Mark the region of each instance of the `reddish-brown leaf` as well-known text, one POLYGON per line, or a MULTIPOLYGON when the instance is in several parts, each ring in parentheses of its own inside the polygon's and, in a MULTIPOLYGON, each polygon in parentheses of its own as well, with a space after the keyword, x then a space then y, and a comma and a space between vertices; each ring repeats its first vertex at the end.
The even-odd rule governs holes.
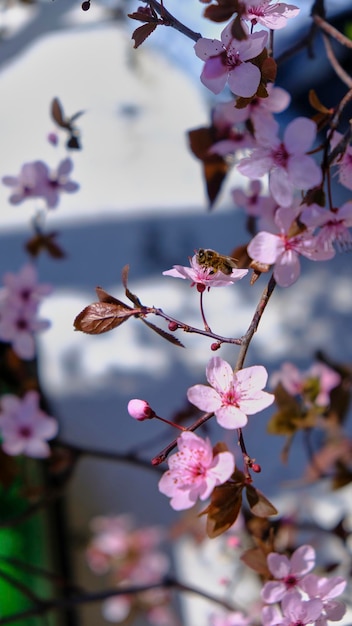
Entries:
POLYGON ((184 347, 184 345, 172 334, 171 334, 150 322, 146 320, 141 317, 140 319, 150 328, 155 332, 165 339, 171 343, 180 347, 184 347))
POLYGON ((64 115, 64 112, 61 104, 58 98, 56 97, 52 100, 51 107, 51 114, 53 119, 58 125, 59 126, 63 128, 69 128, 68 122, 67 121, 64 115))
POLYGON ((123 268, 122 273, 122 282, 125 289, 125 293, 127 298, 131 301, 137 306, 140 307, 142 306, 141 302, 137 296, 130 291, 128 287, 128 283, 129 265, 125 265, 123 268))
POLYGON ((271 575, 267 565, 267 556, 260 547, 257 547, 246 550, 241 556, 241 559, 246 565, 265 578, 269 578, 271 575))
POLYGON ((47 233, 49 234, 38 233, 28 241, 25 246, 27 251, 31 256, 36 257, 42 252, 45 251, 53 258, 57 259, 62 258, 66 256, 63 250, 56 242, 57 233, 47 233))
POLYGON ((135 49, 139 47, 156 28, 157 26, 155 23, 149 22, 141 26, 136 29, 135 30, 132 35, 132 39, 134 40, 134 47, 135 49))
POLYGON ((246 494, 249 506, 252 513, 257 516, 266 518, 278 514, 277 510, 271 502, 257 489, 252 485, 246 485, 246 494))
POLYGON ((90 334, 99 334, 107 332, 119 326, 129 318, 138 313, 134 309, 114 298, 100 288, 96 288, 100 301, 87 306, 83 311, 78 314, 74 321, 74 325, 75 329, 90 334))

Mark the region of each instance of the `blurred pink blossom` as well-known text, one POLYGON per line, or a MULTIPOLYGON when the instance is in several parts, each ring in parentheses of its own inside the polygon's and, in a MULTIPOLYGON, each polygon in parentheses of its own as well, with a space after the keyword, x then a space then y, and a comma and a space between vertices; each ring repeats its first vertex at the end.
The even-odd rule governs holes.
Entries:
POLYGON ((307 154, 315 139, 316 133, 316 124, 308 118, 298 117, 289 123, 286 128, 283 141, 278 137, 279 127, 278 123, 274 121, 270 124, 261 126, 256 133, 257 146, 249 157, 242 159, 238 166, 238 170, 244 175, 252 179, 259 178, 269 172, 269 186, 272 196, 280 206, 287 207, 292 203, 294 190, 307 190, 318 186, 322 180, 322 171, 312 157, 307 154))
POLYGON ((254 366, 242 369, 234 373, 229 363, 218 357, 213 357, 209 362, 206 369, 206 376, 210 386, 196 385, 188 389, 187 396, 189 401, 203 411, 214 412, 218 423, 223 427, 229 429, 241 428, 246 425, 248 420, 247 415, 252 415, 264 409, 272 404, 275 395, 262 391, 267 381, 267 370, 262 366, 254 366))
POLYGON ((313 574, 308 574, 301 582, 301 588, 311 599, 318 598, 322 601, 323 607, 323 612, 316 624, 316 626, 327 626, 328 620, 333 621, 337 621, 341 620, 346 611, 346 607, 344 603, 335 599, 336 597, 341 595, 346 588, 347 582, 344 578, 338 576, 329 578, 325 577, 320 577, 313 574))
POLYGON ((281 606, 282 614, 278 607, 274 607, 268 606, 263 608, 262 615, 262 620, 263 626, 304 626, 310 624, 318 624, 318 620, 321 615, 322 609, 322 602, 318 599, 304 600, 299 593, 294 592, 283 597, 281 606))
MULTIPOLYGON (((343 153, 338 156, 335 160, 333 164, 337 166, 338 179, 340 183, 348 189, 352 190, 352 146, 348 145, 343 153)), ((343 138, 343 135, 336 130, 333 134, 331 141, 331 149, 334 149, 337 145, 343 138)))
POLYGON ((205 62, 201 77, 202 83, 214 93, 218 94, 223 90, 227 81, 231 91, 237 96, 250 97, 256 93, 261 79, 261 71, 250 60, 258 56, 263 51, 269 34, 265 31, 260 31, 250 35, 246 26, 248 37, 240 41, 234 38, 231 31, 233 22, 230 22, 221 33, 221 41, 215 39, 199 38, 194 47, 197 56, 205 62))
POLYGON ((26 163, 22 166, 20 174, 16 177, 12 176, 3 176, 2 183, 14 189, 9 199, 9 203, 17 205, 29 198, 43 198, 46 202, 48 208, 55 208, 59 201, 60 193, 64 192, 68 193, 72 193, 78 190, 79 186, 76 182, 70 180, 69 175, 74 167, 71 159, 67 158, 60 162, 56 170, 51 171, 45 163, 41 161, 37 161, 26 163))
POLYGON ((58 431, 58 424, 55 418, 49 416, 40 409, 39 404, 39 394, 35 391, 30 391, 21 399, 14 395, 6 394, 2 396, 0 404, 0 429, 2 441, 2 448, 8 455, 16 455, 23 454, 32 457, 41 458, 50 456, 50 448, 47 441, 55 437, 58 431))
POLYGON ((13 349, 21 359, 33 359, 35 355, 35 334, 46 329, 50 325, 49 320, 38 319, 38 308, 42 297, 49 294, 52 290, 51 285, 38 282, 36 270, 33 265, 27 264, 22 267, 18 273, 5 273, 3 278, 4 286, 0 293, 0 340, 11 343, 13 349))
POLYGON ((187 431, 182 433, 178 439, 178 452, 168 459, 169 470, 163 475, 159 482, 159 491, 171 498, 171 507, 176 510, 188 509, 194 505, 198 498, 205 500, 210 496, 215 486, 222 484, 230 478, 235 468, 235 462, 232 452, 221 452, 213 456, 212 446, 209 439, 204 440, 192 432, 187 431))
POLYGON ((263 587, 261 593, 261 597, 264 602, 270 604, 280 602, 288 592, 293 592, 300 583, 304 576, 310 572, 315 565, 315 551, 313 547, 309 545, 303 545, 294 551, 290 559, 284 555, 273 552, 268 555, 267 560, 268 567, 271 573, 276 580, 266 582, 263 587))
POLYGON ((191 286, 198 285, 202 285, 205 287, 221 287, 233 284, 247 275, 248 270, 233 269, 231 274, 227 275, 220 271, 214 272, 213 268, 200 265, 197 261, 197 255, 195 254, 190 260, 190 267, 176 265, 171 269, 163 272, 163 275, 179 278, 191 280, 191 286))
POLYGON ((313 402, 319 406, 327 406, 330 402, 330 391, 340 383, 341 379, 340 375, 323 363, 316 363, 310 368, 306 372, 302 372, 290 362, 286 362, 282 364, 280 371, 274 373, 271 378, 270 383, 274 387, 280 382, 289 394, 294 395, 303 395, 306 391, 311 392, 312 385, 312 381, 316 381, 316 395, 313 402))

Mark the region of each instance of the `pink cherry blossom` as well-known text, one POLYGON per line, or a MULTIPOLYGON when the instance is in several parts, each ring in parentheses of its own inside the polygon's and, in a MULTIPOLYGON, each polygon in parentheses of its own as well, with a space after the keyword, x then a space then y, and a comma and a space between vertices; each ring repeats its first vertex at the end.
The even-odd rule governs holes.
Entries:
POLYGON ((272 30, 284 28, 287 23, 287 19, 294 18, 299 14, 300 10, 298 7, 280 2, 275 2, 271 5, 271 0, 263 0, 260 2, 257 1, 248 3, 247 11, 241 15, 242 18, 251 21, 253 25, 258 23, 272 30))
POLYGON ((290 102, 290 94, 285 90, 270 83, 266 87, 268 94, 268 98, 262 98, 255 96, 251 102, 246 106, 242 108, 236 108, 234 101, 218 104, 214 107, 213 118, 213 122, 217 127, 221 124, 234 125, 249 120, 252 122, 255 131, 264 125, 267 125, 275 121, 272 114, 281 112, 287 108, 290 102))
POLYGON ((316 363, 307 372, 301 372, 291 363, 287 362, 282 364, 280 371, 274 373, 270 381, 272 386, 276 386, 280 382, 285 389, 292 395, 302 395, 306 393, 310 395, 314 392, 314 403, 319 406, 327 406, 330 402, 330 392, 340 383, 341 379, 340 375, 323 363, 316 363), (312 389, 312 383, 315 383, 312 389))
POLYGON ((270 265, 275 265, 274 270, 274 277, 278 285, 282 287, 287 287, 296 282, 300 274, 300 265, 299 256, 301 255, 313 261, 320 261, 332 259, 335 253, 333 248, 324 249, 313 235, 313 230, 309 229, 296 235, 290 235, 293 215, 288 211, 280 207, 276 210, 274 220, 279 228, 280 232, 275 234, 264 231, 259 232, 251 241, 247 248, 248 253, 252 259, 270 265))
POLYGON ((74 167, 71 159, 67 158, 60 162, 57 170, 51 171, 45 163, 41 161, 37 161, 24 164, 18 177, 8 176, 3 177, 2 182, 6 185, 13 188, 13 192, 9 199, 10 203, 17 205, 29 198, 43 198, 46 202, 48 208, 53 208, 57 206, 61 192, 72 193, 76 191, 80 187, 77 183, 70 180, 69 175, 74 167))
POLYGON ((209 362, 206 369, 206 376, 210 386, 196 385, 188 389, 187 396, 189 401, 203 411, 214 412, 218 423, 223 427, 229 429, 236 429, 245 426, 248 420, 247 415, 252 415, 270 406, 274 400, 273 394, 262 391, 267 381, 267 370, 262 366, 251 366, 234 373, 229 363, 218 357, 213 357, 209 362))
POLYGON ((197 285, 202 285, 210 290, 210 287, 221 287, 233 284, 244 277, 248 272, 248 270, 233 269, 231 274, 227 275, 220 271, 214 272, 213 268, 200 265, 197 261, 197 255, 195 254, 190 260, 190 267, 176 265, 171 269, 163 272, 163 275, 170 276, 177 278, 187 279, 191 281, 191 286, 197 285))
POLYGON ((218 94, 223 90, 227 82, 231 91, 238 96, 251 97, 256 93, 261 79, 261 71, 250 60, 258 56, 263 51, 269 34, 265 31, 260 31, 250 35, 246 27, 248 37, 240 41, 233 38, 231 30, 233 22, 230 22, 221 33, 221 41, 215 39, 199 38, 194 47, 197 56, 205 62, 201 77, 202 83, 214 93, 218 94))
POLYGON ((350 229, 352 226, 352 201, 348 201, 339 208, 335 208, 329 211, 315 204, 310 205, 303 209, 300 218, 303 224, 311 228, 318 228, 320 229, 317 235, 317 241, 320 246, 329 250, 335 244, 339 250, 349 250, 352 246, 352 235, 350 229))
POLYGON ((40 409, 39 404, 39 394, 35 391, 30 391, 21 399, 14 395, 6 394, 1 398, 0 407, 0 429, 2 441, 2 448, 8 455, 16 455, 23 454, 32 457, 41 458, 50 456, 50 448, 47 441, 56 436, 58 431, 58 423, 54 418, 49 416, 40 409))
POLYGON ((229 452, 220 452, 214 456, 209 438, 205 440, 191 432, 184 431, 178 439, 178 452, 168 459, 169 470, 163 475, 159 482, 159 491, 171 498, 171 507, 176 510, 188 509, 194 505, 198 498, 205 500, 210 496, 215 486, 222 484, 230 478, 234 470, 235 464, 233 454, 229 452))
POLYGON ((283 626, 304 626, 308 624, 316 623, 320 616, 323 608, 321 600, 319 599, 304 600, 300 594, 294 592, 285 596, 282 600, 283 621, 281 622, 283 626))
POLYGON ((270 553, 267 558, 267 564, 270 571, 276 580, 266 582, 261 592, 261 597, 264 602, 270 604, 280 602, 288 592, 293 592, 300 584, 302 578, 312 570, 315 564, 315 551, 313 547, 309 545, 303 545, 294 551, 291 558, 274 552, 270 553))
POLYGON ((316 626, 327 626, 328 620, 333 621, 337 621, 341 620, 346 611, 346 605, 342 602, 334 599, 342 594, 346 587, 347 581, 343 578, 338 576, 329 578, 325 577, 320 577, 313 574, 308 574, 301 582, 301 589, 307 594, 309 598, 319 598, 322 602, 324 611, 316 623, 316 626))
MULTIPOLYGON (((338 179, 340 183, 348 189, 352 190, 352 146, 348 145, 343 153, 338 156, 335 160, 333 164, 337 166, 338 179)), ((334 149, 337 145, 343 138, 343 135, 337 131, 335 131, 332 137, 331 142, 331 149, 334 149)))
POLYGON ((289 123, 284 133, 283 141, 278 137, 279 125, 274 121, 270 124, 261 126, 256 133, 257 147, 250 156, 241 160, 238 166, 240 172, 251 179, 260 177, 269 172, 269 186, 272 196, 280 206, 287 207, 292 203, 294 190, 307 190, 318 186, 322 180, 322 173, 320 168, 311 156, 306 154, 314 142, 316 134, 316 124, 308 118, 298 117, 289 123))
POLYGON ((27 264, 21 268, 17 274, 7 273, 3 276, 4 286, 1 292, 0 305, 0 340, 11 343, 13 349, 21 359, 32 359, 35 355, 35 334, 49 327, 49 321, 38 318, 38 307, 43 296, 49 294, 53 288, 48 284, 39 284, 37 278, 37 273, 34 266, 27 264))
POLYGON ((3 283, 6 290, 6 297, 17 300, 20 304, 24 306, 38 303, 42 297, 52 293, 52 285, 45 283, 39 283, 37 272, 34 265, 28 263, 23 266, 17 274, 8 272, 3 275, 3 283))

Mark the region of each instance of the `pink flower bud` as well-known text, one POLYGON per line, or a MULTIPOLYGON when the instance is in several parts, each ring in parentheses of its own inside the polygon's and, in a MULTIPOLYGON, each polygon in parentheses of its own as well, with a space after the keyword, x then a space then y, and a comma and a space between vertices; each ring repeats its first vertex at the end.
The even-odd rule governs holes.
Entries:
POLYGON ((179 326, 178 325, 176 322, 172 321, 168 323, 168 329, 173 332, 177 330, 179 326))
POLYGON ((210 347, 212 351, 216 351, 217 350, 221 347, 221 344, 219 342, 215 342, 213 343, 212 343, 210 347))
POLYGON ((144 400, 136 399, 131 399, 128 404, 128 411, 131 417, 139 421, 143 421, 147 419, 151 419, 155 417, 155 413, 148 403, 144 400))

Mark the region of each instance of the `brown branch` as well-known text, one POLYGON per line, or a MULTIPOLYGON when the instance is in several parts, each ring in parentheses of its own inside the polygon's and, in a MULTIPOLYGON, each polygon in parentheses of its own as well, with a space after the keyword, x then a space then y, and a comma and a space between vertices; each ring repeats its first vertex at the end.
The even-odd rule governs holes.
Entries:
POLYGON ((322 35, 326 53, 328 59, 333 69, 342 82, 344 82, 350 90, 352 87, 352 78, 342 67, 338 61, 332 48, 331 43, 328 37, 323 33, 322 35))
POLYGON ((41 601, 40 607, 33 607, 21 612, 6 616, 0 619, 0 625, 3 625, 21 621, 36 616, 41 616, 55 609, 61 610, 78 606, 85 604, 99 602, 112 597, 122 595, 133 595, 155 589, 173 589, 177 591, 195 594, 217 604, 230 611, 234 611, 238 610, 236 606, 223 599, 197 588, 183 583, 171 577, 167 577, 158 583, 137 586, 125 587, 122 589, 109 589, 97 592, 84 592, 68 597, 56 598, 41 601))
POLYGON ((337 29, 329 23, 319 15, 313 13, 312 17, 315 24, 322 30, 341 44, 351 49, 352 49, 352 41, 344 35, 337 29))
POLYGON ((187 37, 196 42, 197 40, 203 36, 189 28, 178 20, 160 3, 156 0, 145 0, 156 12, 163 20, 163 25, 172 27, 177 30, 183 34, 187 37))
POLYGON ((253 317, 249 327, 246 333, 242 339, 242 343, 236 365, 235 371, 242 369, 249 346, 249 345, 254 334, 256 332, 265 309, 273 292, 276 285, 276 281, 272 275, 267 285, 264 290, 253 317))
POLYGON ((161 317, 170 323, 170 322, 176 325, 181 330, 187 333, 197 334, 211 338, 220 343, 225 343, 230 344, 241 345, 241 339, 237 338, 229 338, 222 336, 216 334, 211 331, 208 326, 208 330, 201 329, 186 324, 172 317, 165 313, 162 309, 158 308, 151 308, 153 307, 147 309, 147 312, 161 317))

